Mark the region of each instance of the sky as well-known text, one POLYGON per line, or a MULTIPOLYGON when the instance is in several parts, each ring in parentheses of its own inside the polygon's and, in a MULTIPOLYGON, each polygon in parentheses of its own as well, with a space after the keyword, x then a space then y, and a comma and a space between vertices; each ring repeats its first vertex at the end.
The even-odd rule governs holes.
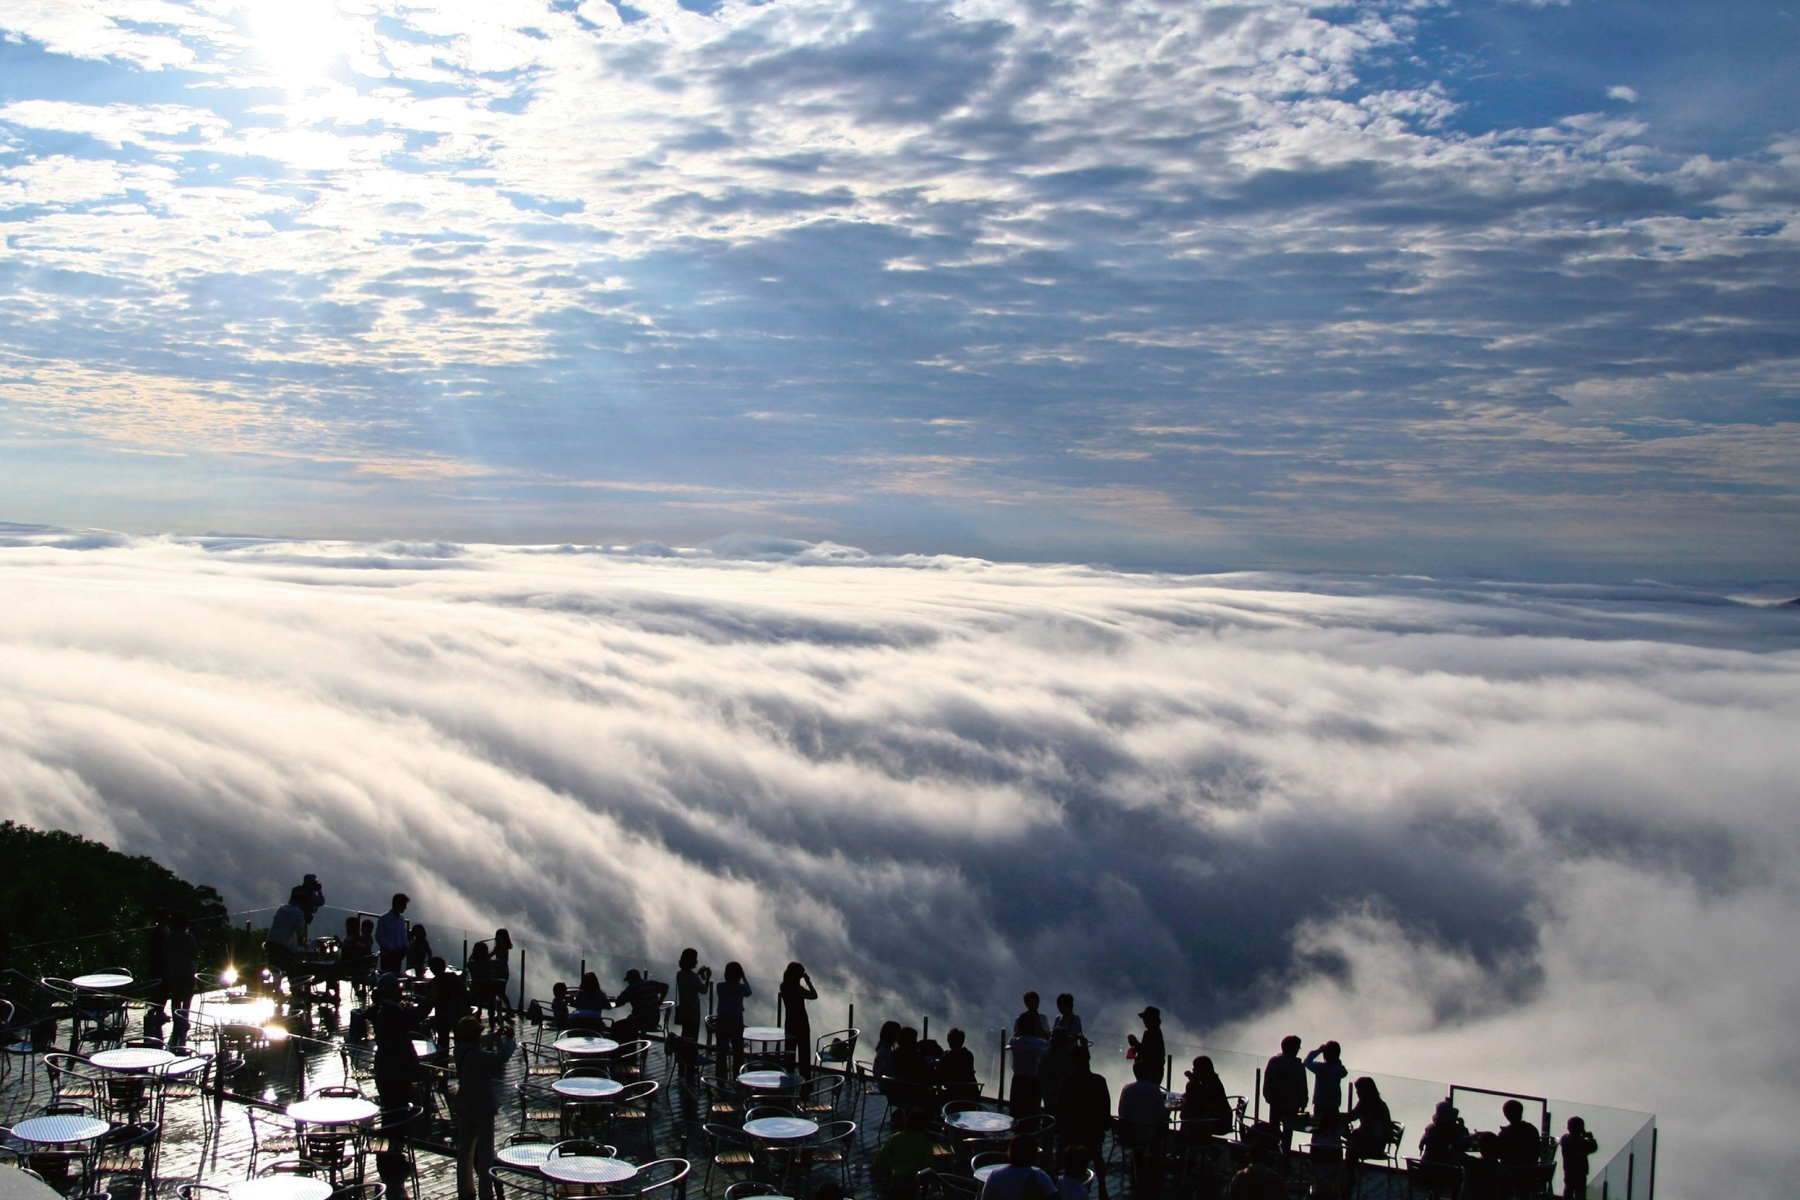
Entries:
POLYGON ((391 3, 375 0, 2 0, 0 21, 0 518, 68 527, 345 538, 687 546, 745 533, 904 552, 1167 568, 1413 571, 1548 579, 1793 580, 1800 470, 1800 89, 1800 11, 1785 3, 1161 3, 1154 0, 689 0, 391 3))
POLYGON ((689 944, 716 968, 736 958, 765 990, 789 958, 804 960, 829 992, 906 998, 858 1005, 859 1024, 926 1011, 1003 1022, 1025 988, 1073 991, 1116 1076, 1117 1037, 1145 1001, 1160 1005, 1180 1043, 1267 1056, 1285 1034, 1342 1041, 1350 1069, 1564 1097, 1596 1121, 1609 1160, 1620 1142, 1593 1105, 1657 1114, 1659 1196, 1784 1195, 1800 1163, 1791 1132, 1800 1115, 1800 836, 1792 782, 1800 776, 1800 608, 1666 584, 1478 583, 1420 577, 1242 572, 1191 576, 864 551, 840 544, 744 537, 683 549, 142 537, 0 527, 0 816, 93 837, 220 888, 232 909, 266 908, 307 871, 319 873, 332 903, 378 911, 396 888, 452 955, 459 926, 668 965, 689 944))

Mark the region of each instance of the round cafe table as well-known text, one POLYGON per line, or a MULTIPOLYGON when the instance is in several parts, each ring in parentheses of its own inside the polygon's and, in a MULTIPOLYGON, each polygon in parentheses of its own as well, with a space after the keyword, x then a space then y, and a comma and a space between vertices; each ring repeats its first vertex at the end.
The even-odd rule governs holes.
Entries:
POLYGON ((1008 1132, 1013 1128, 1014 1120, 1010 1115, 980 1110, 963 1110, 945 1118, 946 1123, 964 1132, 984 1134, 1000 1134, 1008 1132))
POLYGON ((785 1044, 787 1039, 785 1030, 779 1027, 767 1026, 750 1026, 745 1028, 743 1038, 746 1043, 756 1043, 764 1045, 775 1044, 785 1044))
POLYGON ((791 1117, 766 1117, 746 1122, 743 1127, 745 1133, 757 1139, 782 1142, 800 1140, 816 1135, 819 1130, 818 1124, 808 1119, 791 1117))
POLYGON ((535 1142, 518 1144, 498 1148, 495 1153, 496 1160, 506 1165, 526 1170, 539 1170, 548 1157, 552 1148, 552 1142, 535 1142))
POLYGON ((614 1158, 580 1155, 558 1155, 546 1158, 539 1169, 545 1177, 564 1183, 606 1185, 626 1182, 638 1175, 638 1168, 629 1162, 614 1158))
POLYGON ((324 1200, 331 1195, 333 1188, 324 1178, 285 1174, 234 1181, 226 1190, 232 1200, 324 1200))
POLYGON ((14 1125, 11 1131, 13 1138, 43 1145, 63 1145, 90 1142, 105 1135, 111 1127, 107 1122, 85 1115, 52 1115, 29 1118, 14 1125))
POLYGON ((564 1035, 553 1042, 553 1048, 561 1053, 576 1056, 589 1056, 610 1054, 618 1050, 621 1043, 606 1037, 582 1035, 564 1035))
POLYGON ((168 1066, 176 1061, 177 1055, 162 1049, 146 1047, 125 1047, 96 1052, 88 1059, 91 1064, 104 1070, 130 1073, 154 1071, 168 1066))
POLYGON ((78 989, 94 991, 107 991, 127 987, 133 984, 134 978, 128 974, 103 972, 82 975, 72 978, 69 982, 78 989))
POLYGON ((0 1200, 63 1200, 61 1195, 47 1184, 24 1171, 16 1170, 0 1170, 0 1200))
POLYGON ((1004 1162, 993 1162, 974 1169, 971 1174, 973 1178, 984 1184, 991 1175, 1008 1164, 1004 1162))
POLYGON ((803 1082, 802 1077, 778 1070, 751 1070, 737 1075, 737 1082, 743 1087, 759 1091, 779 1091, 797 1087, 803 1082))
MULTIPOLYGON (((320 1097, 288 1104, 285 1114, 298 1123, 318 1125, 351 1125, 373 1120, 380 1112, 377 1105, 365 1099, 349 1097, 320 1097)), ((288 1200, 288 1198, 271 1198, 271 1200, 288 1200)))
POLYGON ((624 1085, 618 1081, 601 1076, 577 1076, 557 1079, 551 1085, 552 1090, 563 1096, 580 1100, 600 1099, 612 1096, 622 1091, 624 1085))

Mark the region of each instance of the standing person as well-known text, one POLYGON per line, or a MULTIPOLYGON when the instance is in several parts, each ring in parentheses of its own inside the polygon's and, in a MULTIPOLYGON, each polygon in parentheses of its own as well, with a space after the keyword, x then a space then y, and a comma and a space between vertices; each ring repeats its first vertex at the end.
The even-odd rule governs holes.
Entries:
POLYGON ((517 1046, 508 1027, 497 1027, 492 1046, 483 1046, 481 1017, 473 1013, 462 1017, 456 1026, 455 1067, 459 1086, 451 1104, 457 1127, 457 1193, 460 1200, 494 1200, 494 1187, 488 1171, 495 1161, 495 1118, 499 1109, 499 1090, 504 1080, 505 1069, 517 1046))
POLYGON ((449 970, 446 961, 440 956, 434 956, 430 961, 432 977, 425 990, 429 1001, 431 1022, 439 1047, 449 1047, 455 1026, 469 1010, 468 985, 463 974, 449 970))
POLYGON ((374 1016, 374 1075, 379 1105, 389 1121, 405 1111, 410 1101, 411 1090, 418 1071, 418 1060, 413 1038, 413 1030, 417 1017, 416 1011, 403 1004, 399 976, 392 973, 383 973, 376 986, 376 1010, 374 1016))
POLYGON ((734 1076, 734 1065, 742 1061, 744 1054, 745 1002, 753 993, 740 964, 731 960, 725 966, 722 978, 716 988, 715 1034, 718 1044, 720 1077, 730 1081, 734 1076))
POLYGON ((1564 1200, 1586 1200, 1590 1158, 1599 1148, 1595 1136, 1586 1129, 1584 1118, 1572 1115, 1567 1122, 1567 1131, 1560 1140, 1564 1183, 1563 1194, 1564 1200))
POLYGON ((1146 1058, 1141 1055, 1133 1063, 1134 1082, 1121 1089, 1118 1105, 1118 1137, 1132 1152, 1134 1194, 1152 1198, 1160 1192, 1163 1156, 1163 1141, 1167 1126, 1167 1107, 1162 1086, 1160 1061, 1146 1058))
POLYGON ((787 1046, 793 1056, 796 1070, 803 1076, 809 1075, 812 1062, 812 1038, 806 1002, 818 998, 818 993, 804 966, 798 961, 788 963, 779 991, 784 1013, 784 1022, 787 1046))
POLYGON ((145 945, 148 977, 154 982, 150 1007, 146 1009, 143 1021, 143 1033, 149 1037, 161 1037, 165 1018, 164 1009, 169 999, 166 945, 169 926, 168 913, 158 911, 148 933, 145 945))
POLYGON ((407 936, 407 923, 404 915, 410 898, 403 893, 395 893, 392 898, 390 909, 379 918, 375 931, 375 941, 379 951, 378 969, 382 974, 397 973, 402 969, 408 945, 407 936))
POLYGON ((1109 1087, 1104 1077, 1091 1069, 1091 1056, 1088 1046, 1078 1045, 1071 1051, 1073 1070, 1060 1089, 1056 1112, 1057 1130, 1065 1147, 1074 1144, 1082 1145, 1098 1156, 1103 1156, 1104 1137, 1112 1122, 1112 1106, 1109 1087))
POLYGON ((1052 1030, 1047 1048, 1039 1064, 1038 1075, 1041 1108, 1054 1114, 1061 1087, 1073 1070, 1072 1052, 1076 1044, 1075 1035, 1065 1028, 1052 1030))
POLYGON ((276 972, 287 974, 293 970, 303 951, 304 912, 298 904, 303 894, 298 886, 290 890, 289 902, 278 908, 272 919, 264 946, 269 966, 276 972))
POLYGON ((1539 1163, 1541 1152, 1540 1133, 1536 1126, 1524 1119, 1524 1106, 1519 1100, 1509 1099, 1501 1107, 1507 1123, 1498 1133, 1501 1160, 1514 1167, 1532 1166, 1539 1163))
POLYGON ((1306 1070, 1299 1057, 1302 1040, 1295 1034, 1282 1039, 1280 1054, 1270 1058, 1266 1064, 1262 1091, 1264 1101, 1269 1105, 1269 1122, 1280 1129, 1283 1157, 1290 1153, 1296 1118, 1306 1109, 1308 1088, 1306 1070))
POLYGON ((1147 1006, 1139 1015, 1146 1028, 1141 1038, 1135 1035, 1128 1035, 1128 1044, 1135 1053, 1135 1060, 1152 1062, 1158 1077, 1162 1074, 1166 1055, 1164 1038, 1161 1026, 1160 1009, 1155 1006, 1147 1006))
POLYGON ((1026 991, 1021 998, 1026 1008, 1015 1021, 1015 1036, 1028 1027, 1031 1034, 1047 1041, 1051 1031, 1050 1024, 1040 1011, 1041 998, 1036 991, 1026 991))
MULTIPOLYGON (((1009 1112, 1016 1119, 1037 1113, 1042 1105, 1039 1072, 1042 1060, 1051 1045, 1041 1034, 1044 1018, 1030 1005, 1016 1018, 1013 1037, 1007 1045, 1013 1061, 1009 1112)), ((1034 994, 1028 993, 1029 998, 1035 999, 1034 994)))
POLYGON ((676 1048, 678 1061, 683 1078, 692 1079, 696 1073, 698 1048, 703 1017, 701 999, 711 988, 711 971, 709 967, 700 967, 697 949, 690 947, 683 950, 678 960, 675 1018, 681 1039, 676 1048))
POLYGON ((406 970, 415 977, 422 980, 433 954, 426 927, 421 924, 413 924, 408 931, 408 946, 406 962, 406 970))
POLYGON ((493 1007, 492 996, 494 985, 494 967, 491 950, 487 942, 478 940, 471 949, 464 970, 467 981, 469 1003, 478 1010, 491 1011, 493 1007))
POLYGON ((183 912, 177 911, 170 914, 165 942, 164 988, 172 1008, 171 1046, 183 1047, 189 1028, 189 1008, 195 991, 199 949, 197 941, 189 928, 189 916, 183 912))
POLYGON ((302 895, 300 906, 305 916, 308 927, 324 903, 324 895, 316 874, 308 873, 303 877, 303 881, 298 890, 302 895))
POLYGON ((507 991, 510 980, 510 955, 514 946, 507 929, 499 928, 495 932, 492 942, 491 998, 489 1008, 492 1015, 511 1012, 511 1005, 507 998, 507 991))
POLYGON ((1056 999, 1058 1014, 1055 1019, 1052 1032, 1059 1030, 1066 1030, 1078 1041, 1084 1041, 1082 1020, 1074 1011, 1075 1000, 1071 993, 1060 993, 1056 999))
POLYGON ((1347 1069, 1341 1064, 1341 1045, 1333 1039, 1309 1052, 1302 1065, 1314 1074, 1313 1101, 1315 1129, 1336 1127, 1342 1106, 1342 1082, 1347 1076, 1347 1069))

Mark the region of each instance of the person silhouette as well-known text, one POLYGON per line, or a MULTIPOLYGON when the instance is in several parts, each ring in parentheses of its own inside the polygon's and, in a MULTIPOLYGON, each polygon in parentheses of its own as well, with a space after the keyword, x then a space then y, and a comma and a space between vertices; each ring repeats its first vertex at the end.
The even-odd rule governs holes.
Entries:
POLYGON ((1162 1072, 1166 1055, 1160 1010, 1155 1006, 1147 1006, 1139 1015, 1145 1026, 1143 1036, 1129 1035, 1127 1039, 1135 1060, 1152 1062, 1158 1077, 1162 1072))
POLYGON ((1036 1113, 1042 1107, 1039 1070, 1043 1056, 1049 1050, 1049 1043, 1043 1035, 1043 1017, 1029 1006, 1015 1021, 1014 1035, 1007 1045, 1013 1061, 1009 1111, 1015 1119, 1036 1113))
POLYGON ((1283 1157, 1291 1152, 1292 1140, 1297 1117, 1306 1109, 1308 1101, 1307 1072, 1299 1057, 1302 1040, 1295 1034, 1282 1039, 1280 1054, 1270 1058, 1266 1064, 1262 1090, 1263 1098, 1269 1107, 1269 1122, 1280 1130, 1283 1157))
POLYGON ((1051 1031, 1049 1022, 1040 1011, 1041 998, 1036 991, 1026 991, 1022 997, 1025 1009, 1015 1021, 1015 1034, 1027 1029, 1035 1036, 1047 1040, 1051 1031))
POLYGON ((1580 1116, 1570 1116, 1566 1124, 1567 1131, 1560 1140, 1564 1182, 1563 1195, 1566 1200, 1585 1200, 1589 1173, 1589 1157, 1599 1149, 1596 1137, 1586 1129, 1584 1118, 1580 1116))
POLYGON ((1347 1069, 1341 1064, 1341 1045, 1335 1041, 1328 1041, 1307 1054, 1303 1066, 1314 1074, 1313 1101, 1315 1127, 1333 1128, 1338 1122, 1342 1107, 1342 1082, 1347 1076, 1347 1069))
POLYGON ((735 960, 725 964, 721 980, 715 987, 717 1009, 715 1015, 715 1033, 720 1055, 720 1076, 728 1080, 733 1078, 733 1065, 744 1058, 745 1002, 752 994, 752 989, 740 964, 735 960))
POLYGON ((936 1082, 947 1099, 978 1099, 980 1094, 973 1053, 966 1047, 966 1034, 961 1028, 952 1028, 946 1036, 947 1049, 936 1064, 936 1082))
POLYGON ((1540 1134, 1536 1126, 1524 1119, 1524 1106, 1518 1099, 1508 1099, 1501 1108, 1507 1123, 1498 1133, 1500 1159, 1511 1166, 1531 1166, 1539 1163, 1542 1150, 1540 1134))
POLYGON ((1056 1001, 1058 1013, 1053 1025, 1053 1030, 1067 1030, 1076 1041, 1084 1041, 1082 1020, 1074 1011, 1075 1000, 1072 994, 1064 992, 1058 995, 1056 1001))
POLYGON ((787 1049, 793 1060, 797 1072, 803 1076, 809 1075, 812 1062, 812 1038, 806 1001, 818 999, 818 993, 804 965, 797 961, 789 963, 784 973, 779 992, 783 1010, 787 1049))

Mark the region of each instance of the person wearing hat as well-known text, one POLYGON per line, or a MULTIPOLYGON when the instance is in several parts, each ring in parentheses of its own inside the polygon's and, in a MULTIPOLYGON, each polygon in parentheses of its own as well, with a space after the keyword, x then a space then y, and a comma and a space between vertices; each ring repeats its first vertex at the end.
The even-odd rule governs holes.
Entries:
POLYGON ((667 983, 648 978, 635 968, 627 971, 624 977, 625 988, 613 999, 613 1007, 630 1006, 630 1017, 614 1023, 614 1036, 623 1042, 628 1038, 642 1038, 659 1026, 661 1005, 670 990, 667 983))
POLYGON ((1128 1036, 1128 1042, 1134 1053, 1132 1057, 1141 1062, 1148 1061, 1153 1063, 1159 1076, 1162 1071, 1166 1054, 1159 1007, 1147 1006, 1139 1015, 1145 1026, 1145 1032, 1141 1038, 1135 1035, 1128 1036))
POLYGON ((1419 1143, 1421 1158, 1427 1161, 1454 1163, 1470 1143, 1470 1132, 1456 1105, 1448 1098, 1436 1104, 1433 1118, 1422 1134, 1419 1143))

